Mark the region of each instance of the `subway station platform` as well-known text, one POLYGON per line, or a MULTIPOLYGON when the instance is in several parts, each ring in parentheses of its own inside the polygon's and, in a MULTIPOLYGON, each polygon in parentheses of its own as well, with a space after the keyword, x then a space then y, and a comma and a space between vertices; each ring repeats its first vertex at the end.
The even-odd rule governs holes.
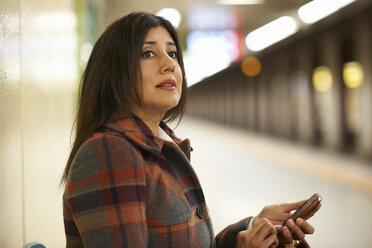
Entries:
POLYGON ((175 130, 178 137, 183 138, 190 138, 193 149, 191 156, 191 162, 198 175, 204 190, 205 195, 216 233, 226 226, 248 216, 255 215, 266 205, 283 202, 291 202, 306 199, 316 192, 323 197, 322 208, 309 222, 315 226, 315 234, 306 238, 311 246, 316 248, 329 247, 333 248, 352 247, 372 247, 372 166, 371 162, 330 151, 326 151, 316 148, 278 138, 274 138, 192 118, 186 116, 175 130))

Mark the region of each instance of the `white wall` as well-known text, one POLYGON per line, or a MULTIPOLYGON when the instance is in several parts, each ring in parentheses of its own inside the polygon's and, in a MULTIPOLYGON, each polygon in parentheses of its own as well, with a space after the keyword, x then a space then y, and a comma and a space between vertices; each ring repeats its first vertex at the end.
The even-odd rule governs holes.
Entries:
POLYGON ((75 90, 77 70, 76 56, 77 40, 75 32, 76 21, 72 0, 49 1, 45 0, 29 0, 25 1, 4 0, 0 1, 0 224, 0 247, 5 248, 21 247, 25 243, 32 241, 38 241, 43 243, 48 247, 56 248, 65 246, 62 213, 62 203, 61 198, 63 190, 59 188, 59 182, 70 147, 70 133, 73 116, 75 90))

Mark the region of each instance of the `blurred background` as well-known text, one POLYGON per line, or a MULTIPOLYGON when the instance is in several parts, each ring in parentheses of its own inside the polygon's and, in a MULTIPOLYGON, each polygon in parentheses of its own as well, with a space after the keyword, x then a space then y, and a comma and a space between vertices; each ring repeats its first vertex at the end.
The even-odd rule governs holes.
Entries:
POLYGON ((183 43, 186 72, 189 86, 189 102, 186 118, 175 129, 179 137, 190 137, 193 147, 192 162, 203 186, 216 233, 229 224, 248 216, 257 214, 263 206, 274 203, 302 200, 317 192, 323 196, 323 209, 310 221, 316 228, 316 233, 307 239, 315 247, 371 247, 372 237, 372 0, 188 0, 135 0, 27 0, 23 1, 1 0, 0 6, 0 248, 22 247, 27 242, 40 241, 50 248, 65 247, 65 242, 62 216, 62 192, 59 183, 70 149, 72 124, 74 119, 79 81, 96 39, 111 22, 132 11, 146 11, 166 17, 176 26, 183 43))

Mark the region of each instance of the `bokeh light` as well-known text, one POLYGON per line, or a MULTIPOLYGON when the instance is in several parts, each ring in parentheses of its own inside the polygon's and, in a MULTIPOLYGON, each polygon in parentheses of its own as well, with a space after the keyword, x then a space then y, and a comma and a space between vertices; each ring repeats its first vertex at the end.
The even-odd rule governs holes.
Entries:
POLYGON ((235 10, 231 8, 227 8, 224 6, 205 6, 195 5, 191 10, 188 15, 187 21, 187 25, 188 29, 193 31, 200 30, 224 30, 229 29, 227 30, 237 29, 239 25, 238 15, 235 10))
POLYGON ((345 85, 349 88, 354 88, 358 87, 362 85, 364 81, 364 72, 363 68, 361 64, 357 62, 347 62, 349 63, 345 63, 343 69, 343 78, 345 85))
POLYGON ((200 81, 204 78, 214 74, 224 69, 229 66, 231 62, 235 61, 242 57, 243 53, 240 48, 240 39, 244 39, 244 36, 239 36, 238 33, 232 30, 214 31, 200 31, 193 31, 189 33, 186 39, 187 47, 187 52, 185 52, 184 59, 186 74, 189 86, 190 86, 200 81))
POLYGON ((296 21, 293 17, 287 16, 283 16, 251 32, 246 36, 246 47, 252 51, 259 51, 264 49, 282 40, 295 33, 298 29, 298 25, 296 21))
POLYGON ((327 67, 325 66, 322 66, 318 67, 314 70, 312 78, 314 87, 318 92, 325 92, 331 89, 331 88, 333 84, 333 79, 331 70, 327 67))
POLYGON ((305 23, 309 24, 314 23, 328 16, 342 8, 357 0, 313 0, 299 8, 298 10, 298 14, 301 20, 305 23))
POLYGON ((291 76, 290 80, 289 87, 291 94, 298 97, 305 96, 308 92, 309 87, 308 86, 308 82, 306 73, 302 71, 295 71, 291 76))
POLYGON ((181 21, 181 15, 179 11, 173 8, 164 8, 157 12, 156 15, 160 16, 166 19, 171 22, 174 27, 177 29, 181 21))
POLYGON ((80 58, 81 62, 85 65, 88 61, 93 48, 93 45, 89 42, 84 42, 82 46, 81 47, 80 54, 80 58))
POLYGON ((244 74, 250 77, 252 77, 256 76, 260 73, 261 69, 261 63, 258 58, 254 57, 255 56, 251 56, 244 59, 241 64, 241 69, 244 74))
POLYGON ((226 5, 246 5, 263 4, 265 0, 217 0, 217 4, 226 5))

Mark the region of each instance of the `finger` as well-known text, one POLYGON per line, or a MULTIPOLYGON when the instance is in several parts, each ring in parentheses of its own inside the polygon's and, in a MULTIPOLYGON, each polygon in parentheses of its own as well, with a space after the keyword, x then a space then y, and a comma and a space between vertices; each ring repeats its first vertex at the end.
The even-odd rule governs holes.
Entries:
POLYGON ((282 236, 283 235, 282 232, 285 226, 279 225, 275 225, 277 226, 273 226, 276 228, 277 234, 278 236, 282 236))
POLYGON ((304 204, 307 200, 301 200, 301 201, 290 203, 282 203, 282 208, 284 212, 288 213, 293 210, 297 210, 300 206, 304 204))
POLYGON ((267 222, 262 229, 263 233, 266 234, 266 237, 272 234, 277 235, 277 230, 268 220, 267 222))
POLYGON ((272 244, 273 247, 277 247, 279 244, 279 240, 277 235, 273 235, 274 237, 274 242, 272 244))
POLYGON ((298 218, 296 221, 296 223, 300 228, 304 234, 313 234, 314 232, 314 227, 308 223, 308 222, 301 218, 298 218))
POLYGON ((276 236, 277 234, 277 232, 275 228, 268 220, 264 219, 265 224, 262 227, 256 235, 256 236, 260 242, 264 242, 267 238, 273 235, 276 236))
POLYGON ((277 247, 277 246, 279 243, 279 241, 276 235, 273 234, 271 235, 265 239, 263 243, 263 247, 277 247))
POLYGON ((276 235, 277 233, 276 228, 266 219, 263 220, 264 224, 259 231, 259 235, 262 235, 263 239, 261 240, 263 240, 267 237, 272 234, 276 235))
MULTIPOLYGON (((267 217, 272 224, 275 225, 281 225, 283 222, 284 221, 290 217, 291 213, 291 211, 289 211, 285 212, 287 207, 283 205, 276 205, 279 206, 275 209, 276 210, 270 213, 272 214, 268 217, 267 217)), ((286 204, 285 202, 284 204, 286 204)))
POLYGON ((284 226, 282 230, 280 237, 279 235, 281 242, 281 243, 286 244, 290 244, 294 241, 293 240, 290 230, 289 231, 288 227, 284 226))
POLYGON ((293 220, 289 220, 287 223, 287 224, 289 228, 292 233, 292 238, 299 240, 301 240, 305 238, 305 236, 301 229, 299 227, 293 220))
POLYGON ((242 245, 244 237, 245 236, 247 235, 249 231, 253 231, 251 230, 245 230, 247 231, 243 231, 239 232, 236 238, 236 247, 243 247, 242 245))
POLYGON ((290 214, 285 214, 287 215, 283 215, 279 218, 277 219, 273 219, 269 221, 274 225, 282 225, 284 221, 288 219, 290 216, 290 214))
POLYGON ((259 235, 257 234, 260 233, 262 228, 268 223, 269 223, 267 219, 266 218, 262 218, 258 220, 257 219, 255 226, 252 226, 252 232, 253 236, 259 235))

